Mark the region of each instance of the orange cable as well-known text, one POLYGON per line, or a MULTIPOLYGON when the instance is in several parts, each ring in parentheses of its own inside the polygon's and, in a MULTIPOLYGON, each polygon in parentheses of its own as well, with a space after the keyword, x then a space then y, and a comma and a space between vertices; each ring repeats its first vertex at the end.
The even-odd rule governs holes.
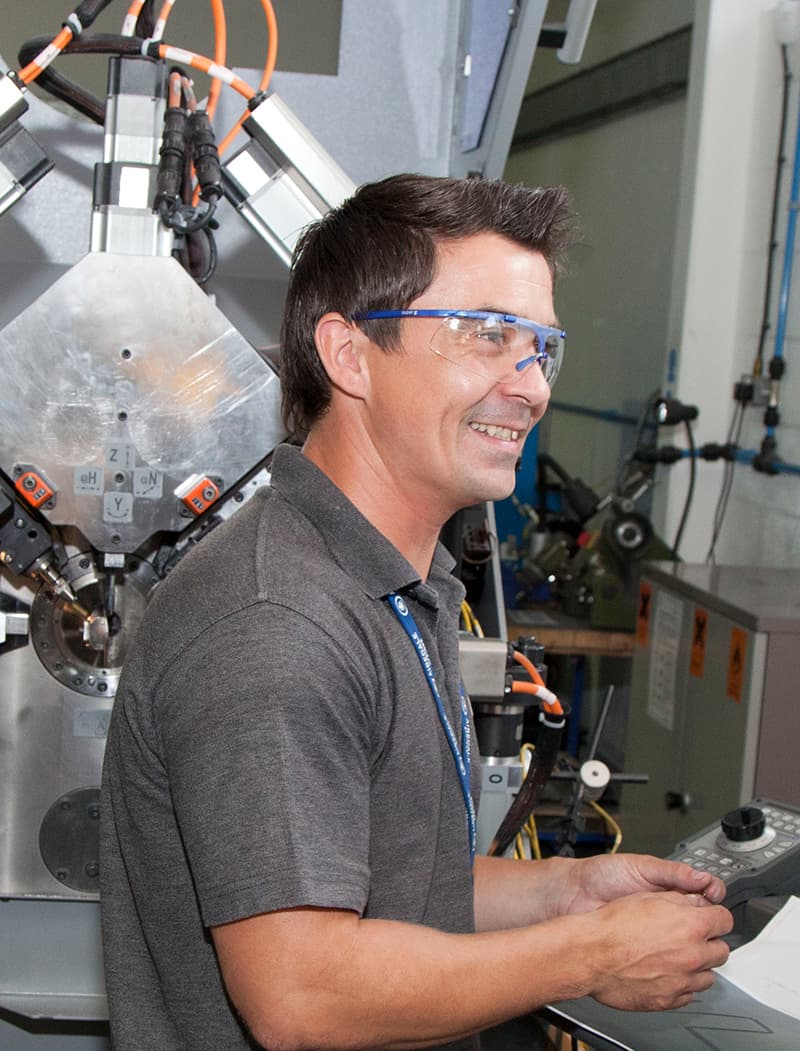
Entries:
MULTIPOLYGON (((227 43, 227 31, 224 5, 223 0, 211 0, 212 11, 213 15, 215 40, 214 59, 218 65, 224 66, 226 61, 227 43)), ((220 80, 213 79, 209 90, 206 108, 209 120, 213 120, 222 88, 220 80)))
POLYGON ((197 102, 191 78, 185 76, 181 76, 181 84, 186 104, 186 109, 190 112, 196 111, 197 107, 197 102))
POLYGON ((538 696, 541 688, 538 685, 531 683, 519 681, 513 681, 511 687, 512 692, 524 693, 538 696))
POLYGON ((546 712, 555 715, 564 715, 563 708, 557 698, 553 694, 554 701, 547 701, 541 698, 541 690, 546 688, 530 683, 516 681, 512 683, 511 689, 512 693, 522 693, 529 694, 540 697, 542 705, 546 712))
MULTIPOLYGON (((512 682, 512 692, 520 692, 538 695, 539 688, 547 688, 540 674, 533 663, 523 654, 515 648, 512 652, 513 657, 528 673, 533 681, 533 685, 522 682, 512 682)), ((563 708, 559 700, 555 698, 554 702, 542 702, 545 711, 551 714, 564 714, 563 708)))
POLYGON ((182 81, 181 74, 176 71, 169 75, 168 108, 173 109, 180 108, 181 102, 181 93, 182 81))
POLYGON ((187 65, 200 70, 210 76, 215 77, 226 83, 249 101, 256 93, 246 82, 227 67, 219 65, 208 57, 180 48, 164 44, 158 44, 158 58, 170 60, 177 63, 187 65))
POLYGON ((71 28, 64 26, 48 46, 41 51, 31 62, 20 71, 19 78, 25 86, 32 83, 41 73, 63 50, 73 38, 74 34, 71 28))
POLYGON ((544 686, 545 684, 540 674, 529 658, 519 651, 515 649, 513 655, 514 660, 521 664, 528 673, 531 678, 537 685, 544 686))
MULTIPOLYGON (((214 22, 214 37, 215 41, 214 60, 219 65, 224 65, 226 60, 227 44, 227 32, 225 12, 223 0, 211 0, 212 11, 214 22)), ((209 121, 212 121, 216 110, 221 92, 222 83, 219 79, 213 78, 209 89, 206 107, 206 111, 209 121)), ((195 207, 200 199, 201 190, 199 185, 195 185, 192 197, 192 203, 195 207)), ((192 166, 192 177, 194 181, 194 166, 192 166)))
POLYGON ((121 35, 126 36, 134 36, 137 21, 146 0, 132 0, 122 26, 121 35))
POLYGON ((164 0, 162 7, 154 27, 152 39, 160 42, 163 37, 167 22, 175 2, 175 0, 164 0))
MULTIPOLYGON (((270 81, 277 61, 278 35, 277 21, 271 0, 260 0, 266 17, 269 35, 267 55, 258 92, 265 91, 270 81)), ((237 136, 244 122, 250 114, 249 109, 244 112, 236 123, 218 145, 218 152, 221 158, 237 136)))

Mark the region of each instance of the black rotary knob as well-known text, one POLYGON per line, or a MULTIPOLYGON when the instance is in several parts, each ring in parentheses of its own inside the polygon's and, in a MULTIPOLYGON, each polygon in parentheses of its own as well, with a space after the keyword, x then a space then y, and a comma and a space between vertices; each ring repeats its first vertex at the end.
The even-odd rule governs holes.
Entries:
POLYGON ((722 831, 729 840, 736 842, 745 842, 757 839, 763 834, 766 826, 766 821, 763 811, 756 807, 750 806, 744 806, 726 813, 721 821, 722 831))

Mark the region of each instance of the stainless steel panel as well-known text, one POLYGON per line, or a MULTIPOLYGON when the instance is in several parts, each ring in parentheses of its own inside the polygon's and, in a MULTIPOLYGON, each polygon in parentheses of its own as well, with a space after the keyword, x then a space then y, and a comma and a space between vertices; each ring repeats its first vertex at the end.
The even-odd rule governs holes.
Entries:
POLYGON ((223 492, 259 463, 285 433, 279 420, 279 386, 274 373, 174 259, 90 253, 0 332, 0 419, 0 465, 11 478, 20 464, 33 465, 57 491, 54 506, 42 509, 53 525, 75 525, 99 551, 134 552, 157 531, 185 529, 188 512, 174 492, 193 473, 213 477, 223 492))
POLYGON ((500 639, 466 637, 462 635, 459 640, 460 669, 463 683, 472 701, 488 698, 501 703, 504 697, 507 659, 507 644, 500 639))
POLYGON ((648 566, 642 581, 653 589, 647 643, 634 651, 631 706, 626 745, 626 765, 651 775, 649 784, 626 790, 623 812, 626 847, 666 854, 682 839, 755 795, 763 795, 800 805, 800 778, 797 774, 797 734, 800 724, 795 696, 800 664, 800 572, 752 567, 677 566, 648 566))
MULTIPOLYGON (((113 699, 85 695, 59 685, 43 666, 31 644, 0 654, 2 681, 2 703, 0 707, 0 825, 0 896, 86 899, 94 897, 96 892, 80 891, 55 877, 45 865, 39 846, 40 827, 49 810, 66 794, 85 788, 99 787, 103 753, 113 699)), ((90 841, 85 844, 87 865, 93 861, 90 841)))
MULTIPOLYGON (((12 1011, 29 1019, 67 1019, 73 1021, 103 1021, 108 1018, 100 948, 100 913, 97 903, 0 901, 0 941, 5 949, 0 956, 0 1009, 12 1011)), ((0 1046, 7 1046, 0 1028, 0 1046)))

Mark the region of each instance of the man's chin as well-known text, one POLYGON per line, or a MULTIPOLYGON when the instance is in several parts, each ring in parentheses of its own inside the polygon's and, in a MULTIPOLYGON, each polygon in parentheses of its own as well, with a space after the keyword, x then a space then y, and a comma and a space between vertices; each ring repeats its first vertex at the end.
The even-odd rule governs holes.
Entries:
POLYGON ((465 506, 469 506, 483 502, 504 500, 511 496, 514 490, 516 482, 516 472, 509 476, 503 477, 499 475, 493 478, 482 479, 474 486, 475 495, 465 506))

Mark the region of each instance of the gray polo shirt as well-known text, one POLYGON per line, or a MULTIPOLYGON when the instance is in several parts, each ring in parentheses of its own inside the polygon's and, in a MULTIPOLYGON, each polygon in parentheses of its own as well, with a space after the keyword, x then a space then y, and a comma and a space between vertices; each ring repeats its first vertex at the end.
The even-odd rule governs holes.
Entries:
POLYGON ((284 446, 275 453, 271 485, 207 537, 158 587, 123 672, 111 722, 104 769, 101 871, 104 952, 115 1051, 220 1051, 251 1046, 225 995, 207 928, 258 913, 300 906, 334 907, 463 933, 473 930, 472 890, 465 808, 456 771, 418 656, 387 602, 389 592, 402 592, 425 639, 444 703, 454 728, 459 724, 458 616, 464 588, 452 575, 452 559, 440 546, 425 584, 406 560, 298 449, 284 446))

